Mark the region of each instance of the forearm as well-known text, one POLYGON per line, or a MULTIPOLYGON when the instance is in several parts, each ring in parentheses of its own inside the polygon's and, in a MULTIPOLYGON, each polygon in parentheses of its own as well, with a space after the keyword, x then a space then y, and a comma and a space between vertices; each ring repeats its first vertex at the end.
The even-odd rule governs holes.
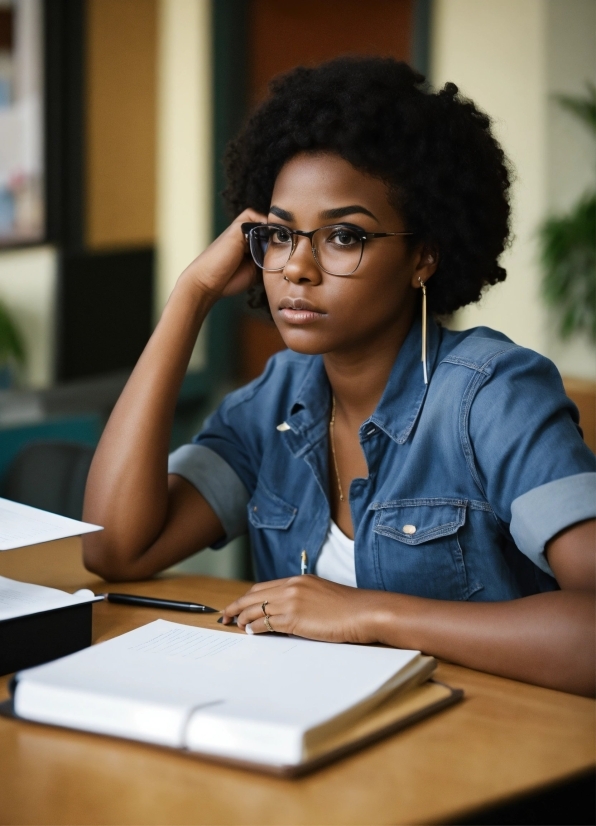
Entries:
POLYGON ((262 221, 265 217, 248 208, 203 252, 190 264, 180 277, 160 320, 112 414, 96 452, 87 483, 84 518, 106 527, 102 533, 86 535, 84 539, 85 565, 103 576, 129 579, 135 576, 148 576, 172 563, 178 555, 191 553, 204 547, 224 532, 216 515, 198 493, 182 489, 178 483, 168 488, 167 462, 170 433, 178 394, 201 324, 217 299, 242 292, 253 282, 256 272, 241 229, 243 221, 262 221))
POLYGON ((557 591, 506 602, 490 603, 467 603, 439 601, 385 593, 370 611, 371 635, 380 642, 397 647, 418 649, 443 659, 476 669, 569 692, 593 695, 595 690, 595 664, 594 595, 579 591, 557 591))
POLYGON ((171 428, 178 394, 201 325, 214 300, 181 278, 172 294, 159 322, 112 413, 97 449, 88 479, 85 500, 84 519, 104 526, 105 531, 85 537, 86 562, 117 567, 137 558, 158 536, 165 522, 168 508, 167 461, 171 428))

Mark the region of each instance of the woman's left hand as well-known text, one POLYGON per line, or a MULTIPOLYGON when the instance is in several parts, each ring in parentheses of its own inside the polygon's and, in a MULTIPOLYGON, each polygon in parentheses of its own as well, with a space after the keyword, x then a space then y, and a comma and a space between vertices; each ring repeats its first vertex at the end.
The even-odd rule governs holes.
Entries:
POLYGON ((239 628, 256 634, 268 631, 262 606, 266 601, 265 610, 274 631, 322 641, 355 643, 359 644, 379 642, 374 630, 375 617, 381 611, 384 595, 380 592, 339 585, 313 575, 303 575, 256 584, 243 596, 226 607, 223 616, 223 624, 229 624, 236 615, 239 628))

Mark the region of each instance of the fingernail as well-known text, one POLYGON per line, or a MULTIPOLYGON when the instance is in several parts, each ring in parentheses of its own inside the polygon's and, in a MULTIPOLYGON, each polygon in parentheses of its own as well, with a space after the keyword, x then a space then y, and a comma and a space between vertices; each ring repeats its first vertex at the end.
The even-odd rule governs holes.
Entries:
POLYGON ((251 624, 247 624, 245 627, 245 632, 250 635, 254 635, 254 632, 251 626, 251 624))

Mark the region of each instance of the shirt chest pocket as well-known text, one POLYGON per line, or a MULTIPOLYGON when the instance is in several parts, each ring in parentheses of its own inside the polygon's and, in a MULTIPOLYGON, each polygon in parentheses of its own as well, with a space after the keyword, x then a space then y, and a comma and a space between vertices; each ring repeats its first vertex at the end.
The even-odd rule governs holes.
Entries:
POLYGON ((297 509, 279 497, 260 482, 247 506, 249 523, 256 529, 268 529, 285 531, 290 527, 297 513, 297 509))
POLYGON ((409 499, 373 504, 371 509, 375 511, 373 527, 373 545, 377 574, 386 590, 436 599, 465 600, 480 588, 480 584, 468 582, 464 554, 457 534, 466 522, 467 500, 437 498, 433 499, 409 499))

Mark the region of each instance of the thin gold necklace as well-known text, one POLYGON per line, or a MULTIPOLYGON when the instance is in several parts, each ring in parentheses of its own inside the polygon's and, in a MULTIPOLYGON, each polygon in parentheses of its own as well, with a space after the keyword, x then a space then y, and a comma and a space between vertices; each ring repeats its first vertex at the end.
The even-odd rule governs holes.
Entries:
POLYGON ((343 502, 344 498, 343 491, 339 474, 334 441, 334 431, 336 407, 335 397, 332 395, 332 409, 330 423, 329 425, 330 439, 334 465, 338 488, 340 501, 343 502))

